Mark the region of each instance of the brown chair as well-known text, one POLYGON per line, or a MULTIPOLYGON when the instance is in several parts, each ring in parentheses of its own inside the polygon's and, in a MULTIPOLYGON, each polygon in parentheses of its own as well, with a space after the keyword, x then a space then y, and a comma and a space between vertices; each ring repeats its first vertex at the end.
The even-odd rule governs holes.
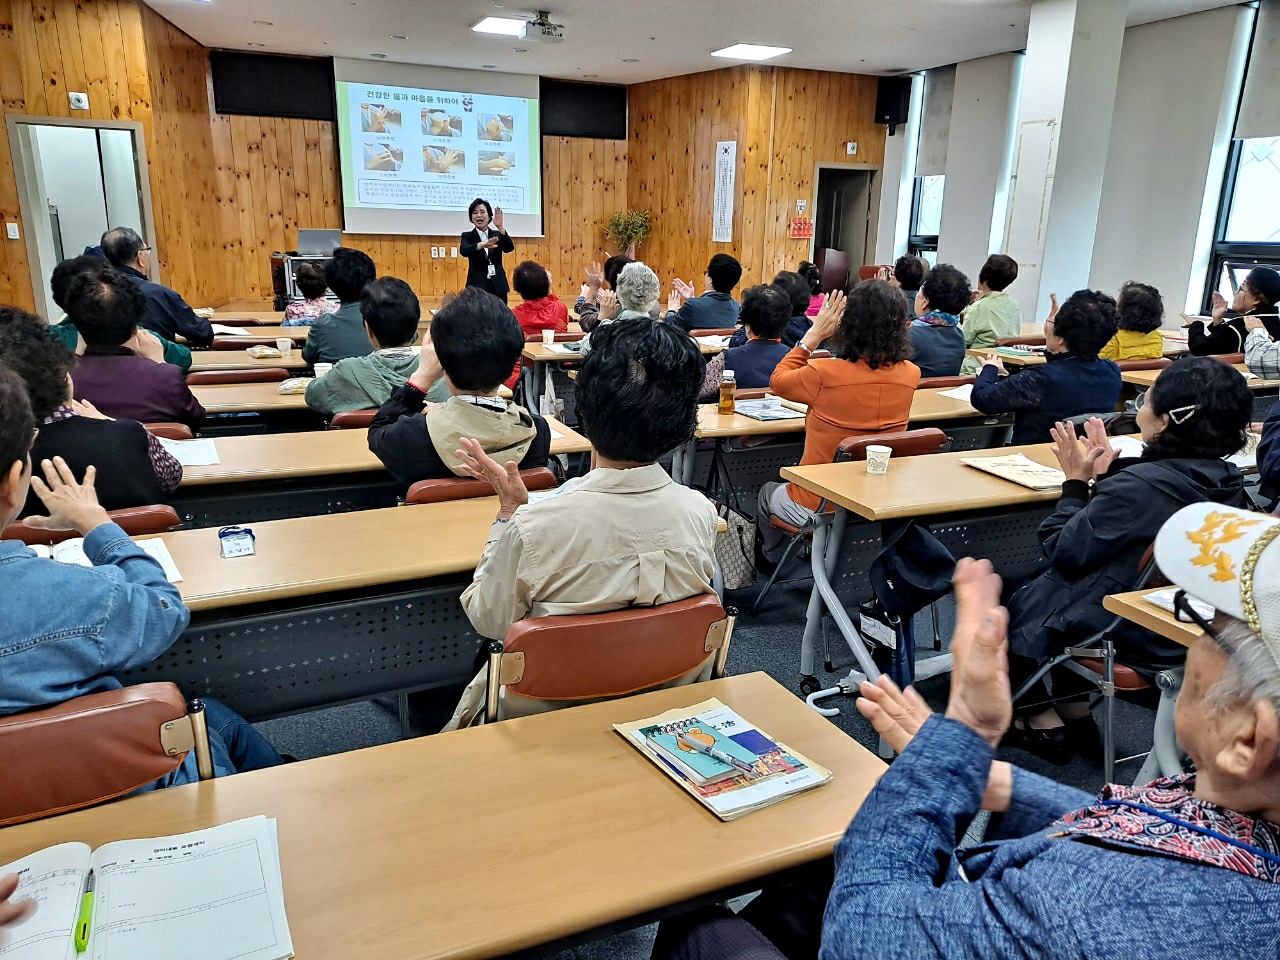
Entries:
POLYGON ((169 422, 145 423, 144 428, 154 436, 172 440, 189 440, 194 439, 194 434, 188 425, 179 423, 169 422))
MULTIPOLYGON (((489 496, 493 495, 493 488, 487 481, 466 477, 451 477, 419 481, 410 486, 405 497, 405 505, 427 504, 489 496)), ((546 466, 519 471, 527 489, 531 491, 547 490, 557 486, 556 475, 546 466)))
MULTIPOLYGON (((865 461, 867 447, 874 445, 889 446, 896 457, 926 455, 936 453, 949 443, 949 438, 941 429, 929 427, 903 431, 864 434, 847 438, 838 445, 833 462, 865 461)), ((816 519, 801 526, 794 526, 771 514, 769 521, 770 527, 790 534, 791 538, 770 577, 753 603, 751 615, 755 616, 794 550, 803 540, 811 538, 817 523, 816 519)), ((824 498, 815 514, 815 518, 826 512, 828 503, 824 498)))
POLYGON ((635 607, 609 613, 531 618, 512 624, 503 641, 491 642, 485 715, 488 722, 596 701, 618 698, 662 687, 679 686, 723 675, 736 613, 725 610, 714 593, 701 595, 655 607, 635 607))
POLYGON ((970 384, 976 382, 976 376, 944 376, 923 378, 919 381, 918 389, 941 388, 950 388, 970 384))
POLYGON ((762 399, 769 393, 768 388, 740 388, 734 390, 734 396, 735 400, 747 400, 762 399))
POLYGON ((190 751, 194 750, 200 780, 214 777, 203 703, 195 699, 189 708, 175 684, 164 682, 153 682, 82 696, 60 704, 0 718, 0 769, 10 772, 0 793, 0 827, 76 810, 120 797, 171 773, 181 765, 190 751))
POLYGON ((866 280, 875 279, 881 270, 888 270, 891 276, 893 272, 893 265, 888 265, 867 264, 869 265, 862 265, 859 269, 859 281, 866 280))
POLYGON ((1021 346, 1019 345, 1032 346, 1046 346, 1046 337, 1043 335, 1034 335, 1030 336, 1017 336, 996 339, 996 347, 1021 346))
POLYGON ((276 347, 276 338, 233 335, 216 335, 212 342, 211 349, 215 351, 231 351, 245 349, 255 346, 263 346, 276 347))
MULTIPOLYGON (((107 515, 130 536, 143 536, 163 533, 180 525, 181 521, 173 507, 162 504, 110 510, 107 515)), ((19 540, 28 545, 57 544, 76 536, 75 531, 48 531, 31 527, 22 522, 15 522, 3 528, 0 538, 10 540, 19 540)))
POLYGON ((1148 359, 1121 361, 1117 361, 1117 365, 1122 372, 1127 371, 1136 371, 1145 370, 1162 369, 1170 365, 1172 360, 1165 358, 1148 359))
POLYGON ((284 368, 248 368, 218 371, 198 371, 187 374, 186 383, 191 386, 200 385, 234 384, 282 382, 290 378, 290 372, 284 368))
POLYGON ((379 410, 373 409, 351 411, 335 414, 329 422, 330 429, 367 429, 379 410))
MULTIPOLYGON (((575 342, 583 339, 587 334, 580 332, 568 332, 560 333, 558 332, 554 334, 553 341, 558 343, 563 342, 575 342)), ((529 343, 542 342, 542 336, 540 331, 539 333, 525 334, 525 342, 529 343)))
POLYGON ((694 329, 689 332, 691 337, 712 336, 731 336, 737 332, 738 327, 730 327, 728 328, 704 328, 694 329))

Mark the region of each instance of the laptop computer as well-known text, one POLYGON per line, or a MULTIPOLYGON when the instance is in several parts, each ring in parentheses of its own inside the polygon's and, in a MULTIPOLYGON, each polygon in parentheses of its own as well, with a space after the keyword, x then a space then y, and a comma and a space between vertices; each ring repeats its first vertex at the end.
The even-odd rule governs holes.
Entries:
POLYGON ((299 256, 331 256, 334 249, 341 245, 341 231, 329 229, 299 229, 298 234, 297 252, 299 256))

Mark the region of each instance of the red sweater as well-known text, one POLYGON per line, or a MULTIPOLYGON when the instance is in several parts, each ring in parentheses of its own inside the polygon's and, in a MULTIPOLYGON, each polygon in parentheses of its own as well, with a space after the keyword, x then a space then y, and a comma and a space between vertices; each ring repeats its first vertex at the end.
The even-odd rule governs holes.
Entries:
POLYGON ((525 301, 516 305, 513 311, 526 336, 539 334, 545 329, 552 329, 558 333, 567 333, 569 319, 567 306, 555 295, 551 294, 546 297, 535 300, 525 301))

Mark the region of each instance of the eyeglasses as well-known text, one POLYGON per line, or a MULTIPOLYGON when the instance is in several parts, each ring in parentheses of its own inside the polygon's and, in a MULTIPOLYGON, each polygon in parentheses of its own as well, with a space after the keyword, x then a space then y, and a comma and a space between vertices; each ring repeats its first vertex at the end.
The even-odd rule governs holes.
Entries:
POLYGON ((148 246, 143 246, 138 252, 151 252, 153 247, 148 246))
MULTIPOLYGON (((1168 411, 1168 415, 1174 423, 1180 425, 1188 420, 1200 407, 1195 404, 1172 408, 1168 411)), ((1135 413, 1147 406, 1151 390, 1150 389, 1138 394, 1134 402, 1135 413)))
POLYGON ((1220 635, 1214 628, 1192 605, 1185 590, 1179 589, 1175 594, 1173 602, 1174 610, 1174 619, 1182 623, 1192 623, 1198 626, 1216 643, 1225 649, 1225 645, 1220 635))

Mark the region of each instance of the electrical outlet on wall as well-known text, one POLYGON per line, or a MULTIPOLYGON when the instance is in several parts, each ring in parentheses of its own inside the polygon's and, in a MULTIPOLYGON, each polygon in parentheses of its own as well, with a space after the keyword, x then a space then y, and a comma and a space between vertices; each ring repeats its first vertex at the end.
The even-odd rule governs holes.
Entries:
POLYGON ((856 141, 848 141, 846 144, 846 151, 847 155, 854 156, 857 154, 858 145, 856 141))
POLYGON ((6 224, 8 240, 17 240, 20 238, 19 225, 13 221, 6 224))
POLYGON ((458 258, 458 248, 455 246, 450 248, 451 250, 450 256, 453 258, 458 258))
POLYGON ((431 256, 433 259, 439 257, 439 247, 433 246, 431 249, 431 256))
POLYGON ((73 110, 89 110, 89 99, 87 93, 79 92, 69 92, 68 95, 70 108, 73 110))

